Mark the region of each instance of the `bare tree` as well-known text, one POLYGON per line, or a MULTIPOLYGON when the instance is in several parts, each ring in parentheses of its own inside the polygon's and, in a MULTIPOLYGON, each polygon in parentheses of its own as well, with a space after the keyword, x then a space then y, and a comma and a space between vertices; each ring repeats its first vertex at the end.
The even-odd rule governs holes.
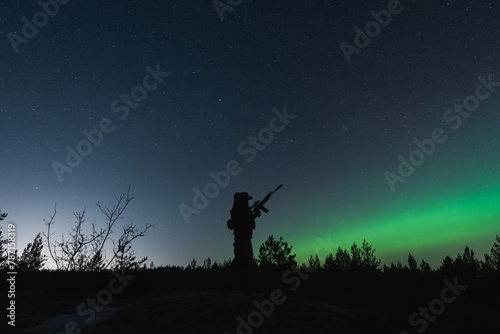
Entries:
POLYGON ((147 257, 139 261, 135 261, 135 256, 132 250, 132 241, 139 237, 144 236, 146 231, 154 225, 147 223, 143 230, 139 230, 134 223, 132 223, 122 226, 123 231, 117 241, 113 240, 111 236, 113 229, 117 225, 117 221, 122 218, 124 212, 132 200, 129 187, 127 191, 119 197, 115 196, 116 204, 111 208, 101 205, 98 201, 97 205, 105 217, 105 223, 103 228, 98 229, 94 221, 92 224, 92 230, 90 234, 85 234, 83 231, 86 209, 81 212, 74 213, 76 220, 76 226, 68 233, 69 237, 66 241, 63 233, 60 241, 51 242, 51 227, 55 223, 56 207, 54 207, 54 214, 50 217, 49 221, 44 220, 47 227, 47 232, 45 236, 50 255, 59 270, 99 271, 110 268, 117 269, 135 268, 141 266, 147 259, 147 257), (108 260, 106 254, 106 247, 110 242, 113 244, 112 253, 108 260))
POLYGON ((113 240, 113 258, 106 264, 105 269, 113 262, 113 269, 140 269, 144 265, 148 258, 147 256, 136 262, 136 257, 131 245, 132 241, 137 238, 144 236, 147 229, 153 225, 146 225, 146 227, 143 231, 139 231, 135 226, 131 224, 123 227, 123 232, 119 239, 117 245, 113 240))
POLYGON ((44 236, 46 240, 50 255, 59 270, 93 270, 98 269, 93 264, 98 256, 97 252, 92 252, 91 247, 101 238, 104 233, 104 229, 96 230, 95 221, 92 225, 92 233, 86 236, 83 231, 83 227, 85 220, 86 207, 81 213, 74 212, 76 226, 68 233, 69 237, 67 240, 63 234, 60 241, 51 242, 50 238, 52 237, 51 228, 55 221, 55 217, 57 213, 56 204, 53 215, 51 215, 49 221, 44 220, 48 232, 44 236))

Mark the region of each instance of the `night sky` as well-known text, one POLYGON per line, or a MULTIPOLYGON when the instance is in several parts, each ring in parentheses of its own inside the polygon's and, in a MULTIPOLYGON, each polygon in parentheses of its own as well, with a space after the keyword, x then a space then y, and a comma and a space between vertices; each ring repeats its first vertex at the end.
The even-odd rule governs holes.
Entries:
POLYGON ((369 23, 382 10, 388 10, 388 1, 232 1, 240 4, 221 14, 222 21, 211 1, 62 1, 57 11, 50 0, 45 7, 34 1, 3 1, 0 6, 0 156, 0 207, 16 225, 20 252, 45 226, 43 220, 49 218, 57 202, 56 231, 58 235, 73 228, 73 213, 87 207, 87 223, 104 221, 95 203, 113 206, 115 197, 131 187, 133 200, 121 223, 155 224, 135 245, 137 253, 160 265, 187 265, 192 258, 222 261, 233 257, 233 238, 226 226, 235 192, 248 191, 256 200, 283 184, 267 205, 271 212, 258 218, 253 240, 254 254, 269 235, 282 236, 293 248, 299 261, 317 252, 322 260, 326 254, 366 238, 384 263, 407 260, 408 252, 436 267, 446 255, 456 256, 467 244, 482 259, 500 232, 500 180, 499 161, 500 57, 498 1, 401 1, 399 5, 389 2, 392 21, 380 14, 380 24, 369 23), (207 201, 192 202, 196 191, 208 191, 207 201), (39 26, 35 32, 27 26, 35 14, 39 26), (354 36, 368 24, 369 32, 354 36), (217 187, 210 173, 219 177, 217 187), (83 133, 93 133, 89 141, 83 133))

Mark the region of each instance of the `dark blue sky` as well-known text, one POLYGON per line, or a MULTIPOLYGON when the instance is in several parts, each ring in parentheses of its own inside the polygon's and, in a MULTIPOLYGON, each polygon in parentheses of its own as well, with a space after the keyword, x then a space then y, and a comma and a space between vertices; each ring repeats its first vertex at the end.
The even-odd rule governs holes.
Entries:
POLYGON ((18 227, 19 249, 23 247, 45 228, 43 221, 57 202, 56 230, 59 234, 72 228, 73 212, 87 207, 88 221, 102 221, 95 203, 113 205, 113 195, 125 192, 129 185, 135 197, 123 221, 156 225, 136 244, 138 255, 146 255, 157 264, 186 265, 191 258, 223 260, 232 257, 232 237, 226 227, 234 192, 247 191, 258 199, 281 183, 285 186, 269 202, 270 213, 258 219, 253 242, 255 252, 268 235, 284 236, 301 258, 318 251, 321 241, 330 240, 328 248, 346 247, 367 237, 384 262, 406 259, 408 251, 436 266, 445 255, 456 255, 467 243, 480 256, 491 247, 500 219, 499 203, 498 162, 499 92, 492 92, 456 131, 442 116, 446 110, 475 92, 480 76, 500 81, 498 28, 499 3, 492 1, 400 1, 401 12, 347 63, 340 47, 342 42, 354 45, 355 26, 363 30, 373 18, 370 12, 386 9, 389 1, 243 1, 220 20, 211 1, 71 1, 56 8, 45 0, 53 16, 34 33, 14 48, 11 35, 23 36, 23 18, 44 20, 36 1, 18 1, 0 4, 0 60, 0 207, 18 227), (442 126, 449 138, 393 192, 383 173, 397 173, 400 155, 407 158, 416 147, 415 139, 431 138, 432 130, 442 126), (201 211, 193 207, 193 187, 201 190, 212 180, 208 173, 223 171, 232 160, 241 168, 201 211), (93 138, 101 144, 79 147, 88 154, 58 178, 53 162, 66 164, 67 147, 74 151, 85 138, 83 132, 101 127, 109 132, 93 138), (186 221, 178 207, 183 203, 199 211, 186 221), (478 198, 485 201, 460 213, 451 203, 474 203, 478 198), (422 226, 420 231, 404 244, 412 225, 422 226), (275 115, 285 111, 291 115, 284 123, 275 115), (252 146, 249 136, 259 138, 261 142, 252 146), (429 231, 429 226, 443 223, 442 228, 429 231), (450 224, 462 233, 455 236, 449 228, 450 224))

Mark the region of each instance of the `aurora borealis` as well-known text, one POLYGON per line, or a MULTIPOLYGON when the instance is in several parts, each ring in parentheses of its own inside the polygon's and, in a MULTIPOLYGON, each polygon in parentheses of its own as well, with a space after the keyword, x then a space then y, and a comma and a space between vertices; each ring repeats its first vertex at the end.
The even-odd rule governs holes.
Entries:
POLYGON ((374 19, 370 12, 386 9, 388 1, 317 2, 287 1, 267 2, 243 1, 221 19, 209 0, 185 3, 124 1, 111 0, 92 4, 68 0, 37 34, 14 50, 7 35, 12 32, 22 36, 23 21, 42 9, 35 0, 1 5, 0 143, 0 208, 9 214, 7 221, 17 223, 19 251, 45 228, 44 224, 57 202, 56 234, 71 230, 74 212, 87 208, 88 222, 102 220, 95 204, 113 205, 113 195, 124 193, 129 185, 134 198, 124 220, 156 226, 135 243, 137 253, 158 265, 187 265, 192 258, 222 261, 232 257, 232 238, 226 226, 234 192, 248 191, 256 201, 282 183, 283 187, 268 203, 269 213, 258 218, 253 240, 254 253, 269 235, 282 236, 302 260, 317 252, 322 260, 328 253, 367 240, 383 263, 406 260, 409 252, 437 267, 446 254, 454 257, 468 245, 481 260, 500 231, 499 111, 500 107, 500 43, 497 37, 499 4, 494 1, 400 1, 402 9, 360 53, 353 54, 348 64, 339 45, 352 42, 357 30, 374 19), (65 161, 68 145, 74 148, 85 136, 81 131, 98 128, 104 118, 116 127, 61 180, 54 172, 53 161, 65 161), (431 137, 437 127, 448 137, 391 192, 384 173, 398 173, 399 156, 410 159, 411 152, 419 149, 415 141, 431 137), (457 123, 446 111, 475 93, 479 76, 493 81, 491 94, 457 123), (217 187, 205 208, 198 209, 193 205, 194 188, 201 190, 215 179, 209 174, 228 170, 228 162, 237 161, 229 170, 242 169, 217 187), (134 89, 157 64, 168 75, 142 99, 134 89), (198 211, 187 224, 179 208, 183 203, 198 211), (118 99, 129 112, 126 117, 110 107, 118 99), (285 109, 296 117, 283 121, 275 114, 285 109), (141 101, 132 107, 122 96, 135 95, 141 101))

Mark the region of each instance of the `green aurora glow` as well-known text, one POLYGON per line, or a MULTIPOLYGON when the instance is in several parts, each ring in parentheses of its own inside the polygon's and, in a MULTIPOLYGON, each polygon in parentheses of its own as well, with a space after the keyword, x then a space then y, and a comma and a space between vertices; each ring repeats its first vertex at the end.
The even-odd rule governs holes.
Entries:
MULTIPOLYGON (((499 233, 500 211, 500 183, 476 193, 458 193, 454 196, 437 196, 433 198, 419 201, 414 200, 411 204, 403 205, 396 203, 393 208, 374 215, 372 211, 367 213, 359 213, 354 217, 342 216, 334 218, 331 213, 325 212, 322 218, 324 222, 342 221, 342 225, 330 224, 324 224, 324 233, 320 236, 316 233, 304 231, 300 235, 300 240, 305 241, 293 246, 299 260, 304 259, 317 252, 321 259, 333 249, 322 248, 320 240, 329 240, 335 250, 339 246, 348 249, 353 242, 360 244, 364 238, 376 248, 376 256, 385 262, 397 254, 403 263, 408 252, 431 250, 436 248, 445 249, 450 246, 457 246, 460 251, 468 243, 483 240, 493 242, 493 237, 499 233)), ((434 266, 439 265, 440 258, 426 260, 434 266)), ((482 254, 478 253, 478 257, 482 258, 482 254)), ((457 254, 446 254, 452 256, 457 254)))
MULTIPOLYGON (((500 122, 499 118, 486 118, 472 115, 459 130, 444 129, 449 138, 444 144, 437 146, 434 155, 428 158, 405 183, 398 183, 396 192, 391 194, 388 188, 384 189, 371 178, 367 181, 353 182, 354 176, 345 173, 337 183, 343 185, 350 181, 349 189, 338 195, 342 200, 333 205, 329 203, 319 204, 317 200, 311 199, 302 207, 315 209, 289 218, 290 226, 303 226, 303 221, 314 221, 305 228, 295 228, 288 237, 299 262, 303 261, 316 252, 322 261, 329 252, 335 253, 338 246, 349 249, 353 242, 361 244, 364 237, 376 250, 375 255, 388 265, 392 261, 400 261, 405 264, 409 252, 424 259, 434 267, 438 267, 445 255, 455 257, 467 245, 474 251, 478 259, 483 260, 483 254, 490 251, 496 235, 500 235, 500 180, 497 167, 499 162, 498 154, 492 154, 491 145, 497 141, 497 132, 500 122), (372 189, 361 195, 351 189, 372 189), (331 247, 323 247, 328 241, 331 247)), ((500 106, 499 98, 494 98, 482 110, 485 115, 494 115, 500 106)), ((388 166, 371 162, 371 168, 378 169, 381 176, 388 166)), ((324 189, 340 188, 319 179, 318 183, 324 189)), ((326 191, 317 194, 316 198, 326 199, 331 194, 326 191)))

